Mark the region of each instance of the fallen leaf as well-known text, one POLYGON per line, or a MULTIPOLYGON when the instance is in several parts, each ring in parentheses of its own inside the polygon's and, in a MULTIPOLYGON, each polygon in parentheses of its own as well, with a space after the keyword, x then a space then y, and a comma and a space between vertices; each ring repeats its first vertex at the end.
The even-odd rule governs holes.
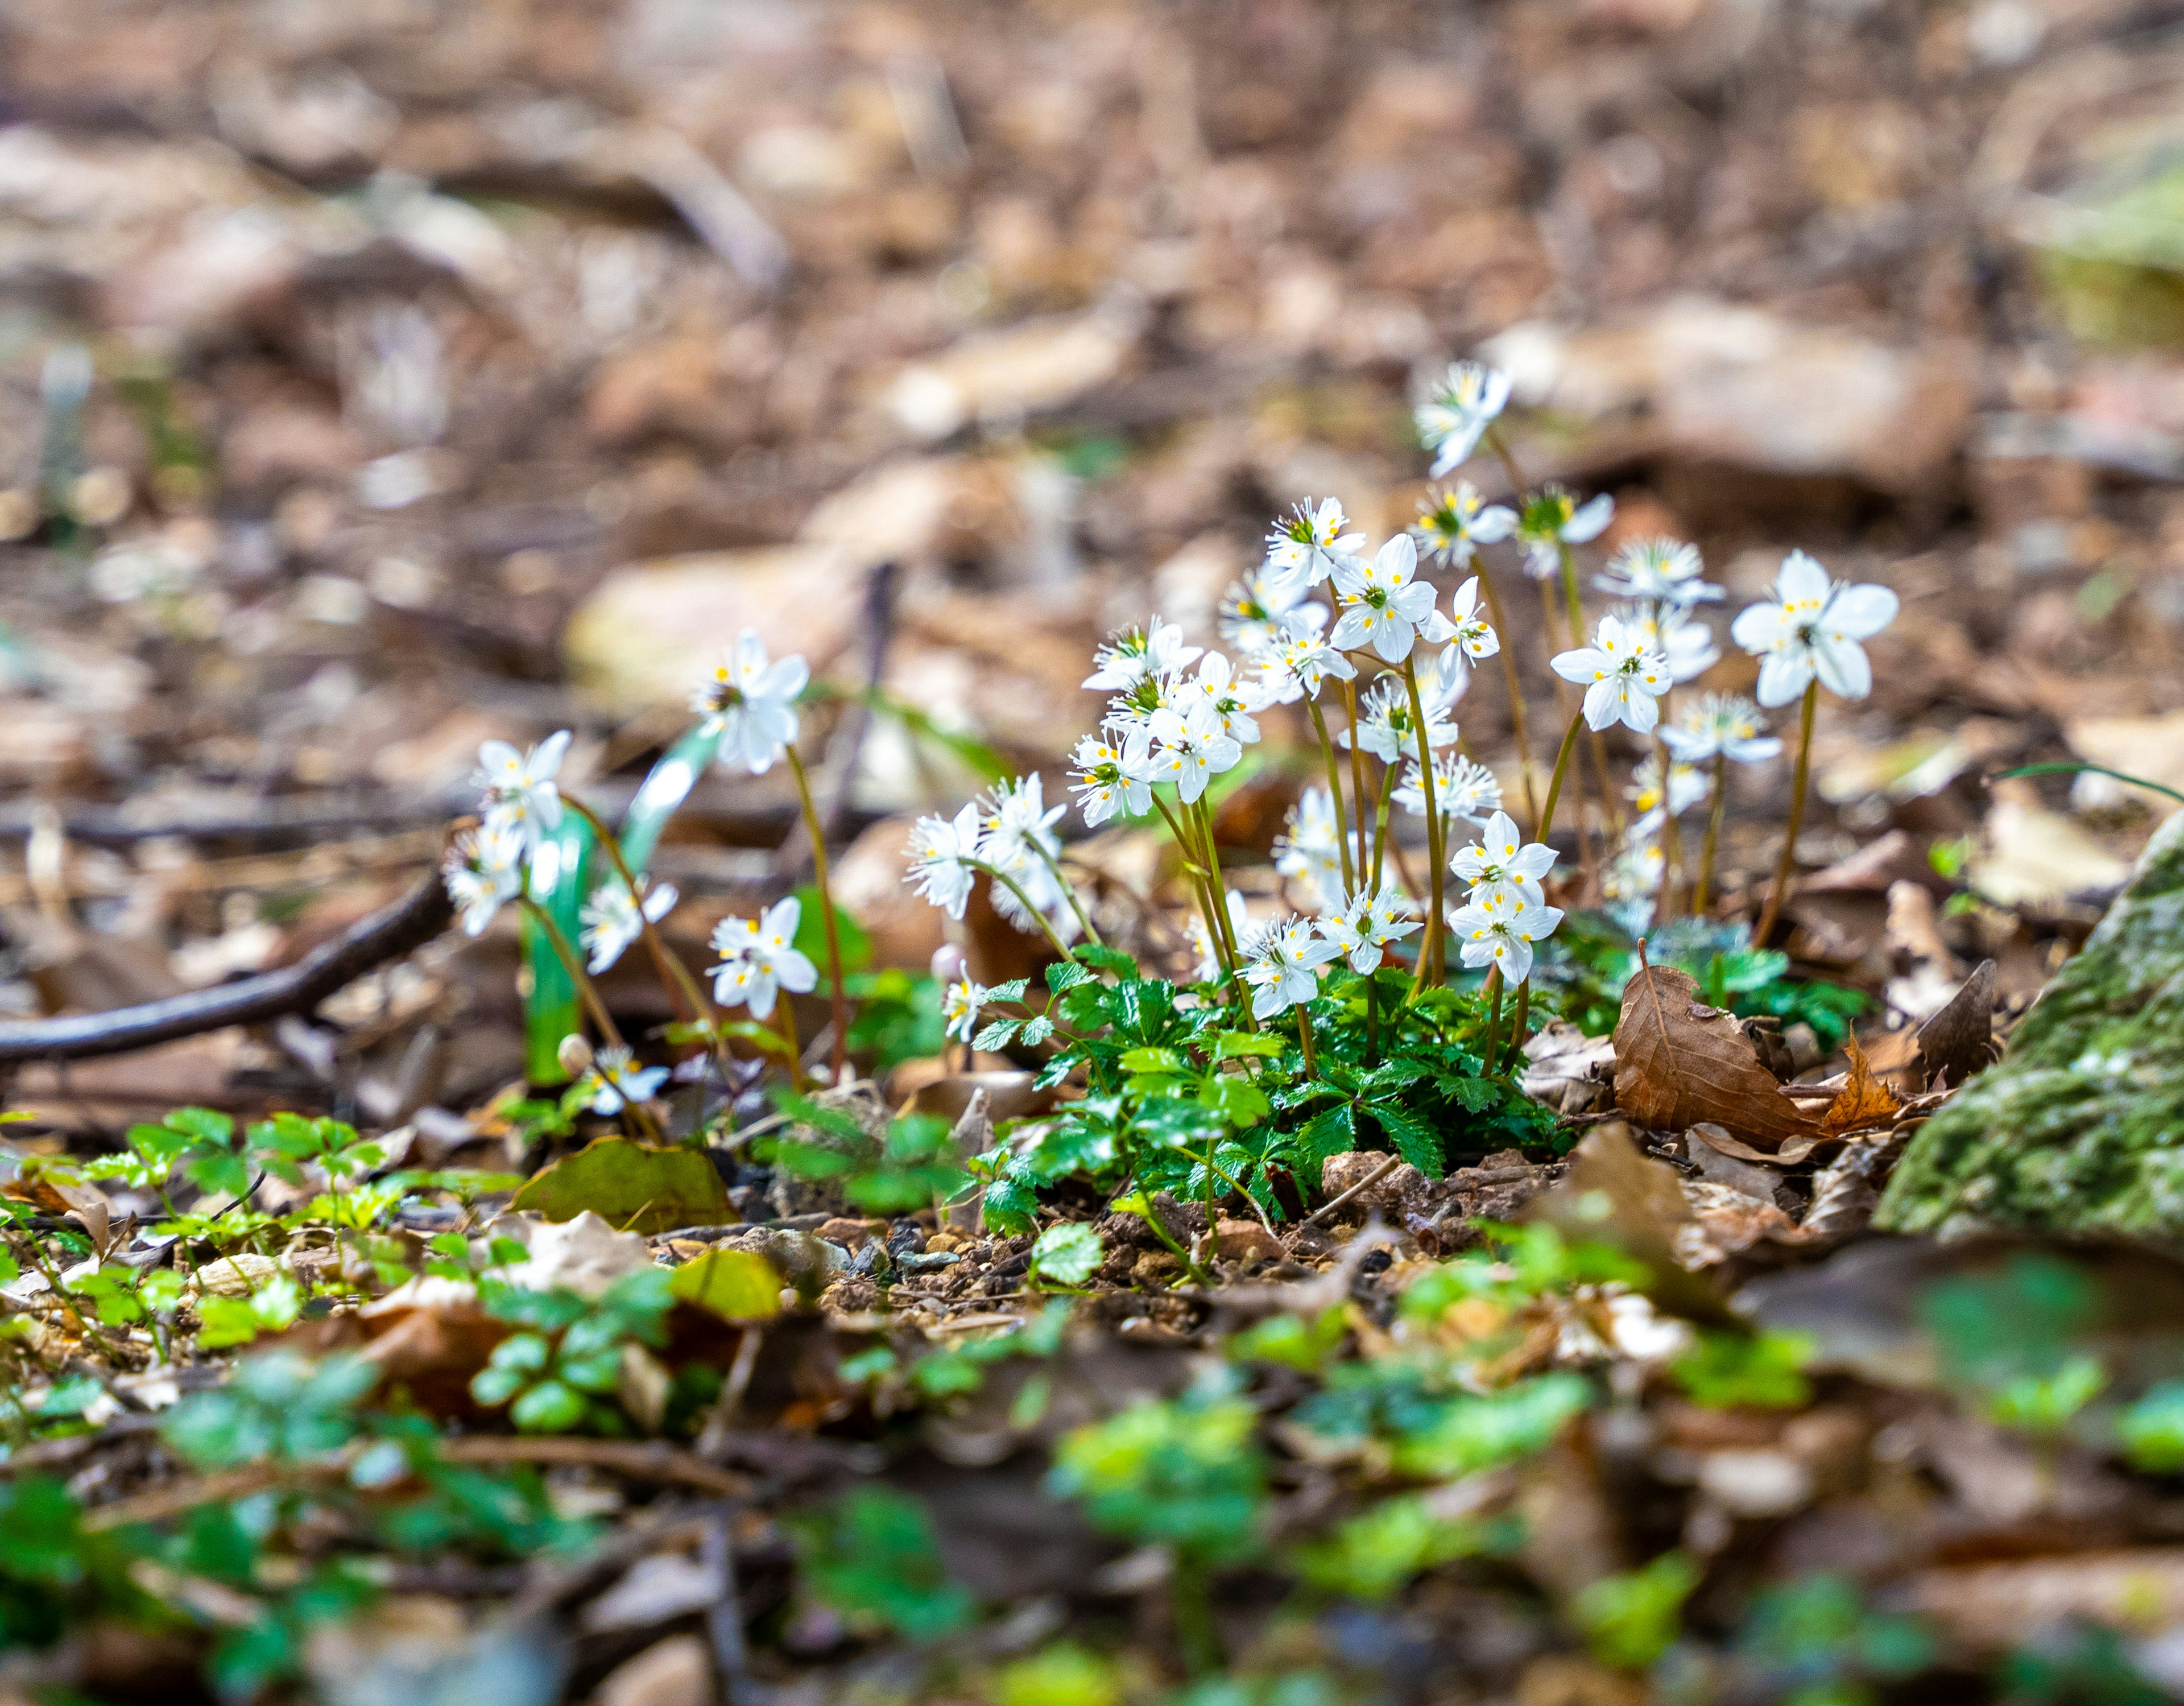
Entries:
POLYGON ((111 1209, 106 1196, 95 1186, 68 1175, 67 1172, 46 1165, 47 1157, 27 1157, 5 1187, 6 1195, 31 1202, 53 1214, 75 1218, 91 1239, 96 1253, 102 1260, 109 1251, 111 1234, 111 1209))
POLYGON ((526 1258, 509 1269, 509 1280, 532 1290, 563 1289, 594 1297, 601 1295, 616 1278, 652 1266, 652 1252, 644 1235, 635 1231, 617 1231, 597 1213, 587 1209, 562 1222, 529 1223, 510 1215, 496 1221, 490 1229, 499 1235, 515 1235, 528 1249, 526 1258))
POLYGON ((710 1157, 700 1149, 653 1147, 618 1137, 605 1137, 551 1164, 525 1183, 510 1204, 515 1212, 536 1212, 549 1222, 567 1222, 588 1211, 623 1231, 655 1234, 687 1226, 734 1224, 740 1218, 727 1196, 725 1186, 710 1157))
POLYGON ((1626 987, 1613 1040, 1617 1062, 1614 1085, 1617 1103, 1625 1112, 1652 1129, 1680 1131, 1706 1121, 1774 1146, 1815 1135, 1815 1121, 1790 1099, 1761 1062, 1733 1015, 1701 1002, 1696 980, 1680 970, 1642 965, 1626 987))
POLYGON ((1641 1289, 1662 1309, 1690 1319, 1728 1325, 1736 1320, 1715 1288, 1686 1271, 1676 1253, 1696 1228, 1678 1175, 1671 1168, 1640 1152, 1629 1125, 1617 1120, 1596 1127, 1574 1150, 1563 1180, 1529 1204, 1522 1218, 1551 1224, 1567 1238, 1609 1245, 1647 1268, 1650 1278, 1641 1289))
POLYGON ((2072 819, 2044 808, 2028 782, 2003 781, 1995 784, 1993 802, 1983 828, 1984 850, 1973 860, 1966 873, 1966 883, 1977 895, 1999 906, 2051 905, 2078 895, 2106 895, 2120 887, 2130 875, 2131 866, 2096 841, 2072 819))
POLYGON ((1806 1137, 1790 1140, 1773 1151, 1759 1150, 1741 1141, 1719 1124, 1703 1121, 1690 1129, 1685 1136, 1698 1135, 1703 1142, 1720 1153, 1743 1161, 1769 1166, 1790 1165, 1803 1160, 1822 1143, 1833 1140, 1825 1134, 1816 1132, 1806 1137))
POLYGON ((1952 1089, 1991 1062, 1997 1052, 1992 1035, 1992 1017, 1997 970, 1996 961, 1988 958, 1975 969, 1948 1003, 1920 1026, 1916 1034, 1917 1051, 1927 1087, 1933 1087, 1945 1075, 1952 1089))
POLYGON ((1851 1065, 1847 1083, 1823 1112, 1820 1123, 1828 1135, 1841 1135, 1854 1130, 1892 1123, 1902 1106, 1901 1098, 1876 1076, 1854 1034, 1845 1039, 1851 1065))
POLYGON ((1589 1037, 1568 1021, 1553 1021, 1526 1041, 1522 1051, 1528 1063, 1519 1077, 1519 1086, 1525 1095, 1564 1114, 1585 1113, 1596 1105, 1615 1063, 1613 1040, 1604 1037, 1589 1037))
POLYGON ((677 1269, 670 1285, 676 1298, 705 1309, 731 1322, 766 1319, 780 1313, 783 1279, 764 1256, 755 1251, 717 1248, 677 1269))

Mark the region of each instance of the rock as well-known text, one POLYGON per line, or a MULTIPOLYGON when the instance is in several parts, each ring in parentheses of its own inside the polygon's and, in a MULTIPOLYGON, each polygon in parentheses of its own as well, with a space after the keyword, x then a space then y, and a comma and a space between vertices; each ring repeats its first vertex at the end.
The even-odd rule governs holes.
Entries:
POLYGON ((571 676, 597 701, 617 713, 684 704, 741 629, 756 628, 774 658, 800 652, 817 675, 847 647, 862 620, 861 576, 855 561, 829 547, 805 544, 692 554, 627 564, 611 571, 574 612, 563 637, 571 676))
POLYGON ((1891 1232, 1955 1235, 2000 1227, 2055 1234, 2184 1240, 2184 812, 2169 817, 2143 853, 2130 884, 2078 955, 2068 962, 2014 1032, 2008 1059, 1972 1079, 1915 1134, 1885 1194, 1875 1224, 1891 1232))
POLYGON ((1919 490, 1944 471, 1968 430, 1972 399, 1968 360, 1947 347, 1897 349, 1841 329, 1805 324, 1752 308, 1687 296, 1668 302, 1640 320, 1613 326, 1573 331, 1535 322, 1513 327, 1483 346, 1480 357, 1509 371, 1518 400, 1589 423, 1602 434, 1631 433, 1634 449, 1685 460, 1719 463, 1779 476, 1844 476, 1892 493, 1919 490))
POLYGON ((1223 1218, 1215 1227, 1216 1251, 1219 1259, 1249 1264, 1285 1259, 1286 1253, 1279 1240, 1256 1220, 1223 1218))
POLYGON ((658 1642, 618 1665, 600 1683, 593 1698, 596 1706, 709 1706, 715 1696, 711 1670, 705 1643, 696 1635, 681 1633, 658 1642))
MULTIPOLYGON (((1341 1212, 1362 1217, 1371 1211, 1392 1215, 1424 1198, 1429 1184, 1418 1168, 1407 1162, 1401 1162, 1348 1202, 1341 1212)), ((1371 1177, 1390 1159, 1384 1152, 1352 1151, 1331 1157, 1323 1163, 1321 1181, 1322 1199, 1331 1201, 1371 1177)))
POLYGON ((873 1237, 884 1237, 888 1224, 883 1220, 836 1216, 817 1228, 816 1235, 822 1240, 844 1246, 854 1252, 873 1237))

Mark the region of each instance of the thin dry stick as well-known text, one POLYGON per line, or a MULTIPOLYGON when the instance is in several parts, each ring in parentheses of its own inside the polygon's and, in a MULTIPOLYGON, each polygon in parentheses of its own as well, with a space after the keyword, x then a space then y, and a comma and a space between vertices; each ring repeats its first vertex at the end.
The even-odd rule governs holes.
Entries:
POLYGON ((1312 1225, 1323 1219, 1379 1182, 1401 1163, 1402 1158, 1399 1152, 1390 1155, 1371 1174, 1307 1216, 1299 1223, 1301 1227, 1312 1225))
POLYGON ((1764 948, 1787 893, 1794 865, 1796 845, 1802 826, 1808 784, 1811 748, 1815 720, 1819 685, 1817 678, 1807 686, 1801 707, 1799 745, 1793 776, 1793 794, 1784 844, 1771 889, 1751 941, 1755 948, 1764 948))

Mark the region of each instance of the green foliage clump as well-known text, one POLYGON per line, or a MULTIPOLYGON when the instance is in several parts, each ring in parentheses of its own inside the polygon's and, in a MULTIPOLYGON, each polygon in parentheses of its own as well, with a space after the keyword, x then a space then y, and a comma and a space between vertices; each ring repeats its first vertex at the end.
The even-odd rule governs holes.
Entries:
MULTIPOLYGON (((1744 1017, 1774 1017, 1787 1024, 1808 1023, 1825 1051, 1839 1047, 1856 1021, 1872 1004, 1864 992, 1841 985, 1790 977, 1790 957, 1779 951, 1752 946, 1748 925, 1684 918, 1645 931, 1649 963, 1683 970, 1694 978, 1702 1000, 1744 1017)), ((1624 988, 1638 967, 1637 934, 1610 911, 1574 913, 1540 949, 1534 981, 1557 995, 1563 1015, 1592 1036, 1610 1034, 1617 1023, 1624 988)))
POLYGON ((1796 1408, 1811 1401, 1812 1384, 1803 1371, 1816 1348, 1808 1336, 1791 1332, 1767 1331, 1754 1335, 1719 1332, 1703 1332, 1694 1348, 1676 1358, 1669 1366, 1669 1375, 1696 1404, 1710 1408, 1796 1408))
POLYGON ((796 1123, 787 1134, 759 1140, 753 1147, 755 1157, 806 1180, 839 1180, 845 1198, 855 1207, 873 1213, 900 1213, 950 1197, 972 1181, 950 1145, 949 1122, 933 1115, 911 1114, 891 1120, 884 1137, 876 1139, 850 1112, 782 1090, 775 1097, 779 1110, 796 1123))
POLYGON ((488 1312, 526 1328, 501 1341, 470 1385, 472 1397, 488 1408, 508 1405, 510 1419, 521 1432, 567 1433, 582 1427, 610 1435, 632 1432, 631 1422, 610 1399, 622 1387, 627 1353, 632 1346, 659 1348, 666 1343, 665 1317, 674 1303, 672 1271, 651 1267, 620 1277, 595 1301, 566 1291, 530 1291, 504 1284, 487 1286, 482 1294, 488 1312))
POLYGON ((1683 1606, 1700 1580, 1696 1564, 1682 1552, 1671 1550, 1635 1570, 1607 1577, 1589 1585, 1577 1595, 1571 1608, 1595 1655, 1607 1666, 1627 1671, 1642 1671, 1653 1664, 1680 1635, 1683 1606))
POLYGON ((1141 1403, 1064 1436, 1048 1479, 1050 1491, 1082 1503, 1095 1527, 1140 1543, 1162 1543, 1208 1564, 1234 1561, 1255 1548, 1266 1495, 1265 1460, 1256 1437, 1257 1412, 1241 1399, 1201 1391, 1174 1401, 1141 1403))
POLYGON ((1419 1573, 1458 1559, 1505 1550, 1517 1537, 1512 1525, 1439 1515, 1426 1494, 1409 1494, 1385 1499, 1340 1525, 1329 1539, 1299 1547, 1293 1558, 1305 1583, 1323 1592, 1372 1602, 1385 1601, 1419 1573))
POLYGON ((891 1631, 914 1641, 927 1642, 956 1632, 971 1620, 978 1606, 969 1591, 947 1578, 930 1515, 922 1503, 911 1496, 878 1486, 864 1486, 790 1524, 805 1587, 810 1594, 862 1633, 891 1631))

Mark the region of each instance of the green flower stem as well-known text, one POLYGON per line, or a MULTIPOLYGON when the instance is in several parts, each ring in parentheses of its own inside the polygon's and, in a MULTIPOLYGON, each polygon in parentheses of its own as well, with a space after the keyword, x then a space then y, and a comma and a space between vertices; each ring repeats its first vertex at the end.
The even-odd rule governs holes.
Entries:
POLYGON ((1571 719, 1559 748, 1536 836, 1543 843, 1552 829, 1557 803, 1575 746, 1577 735, 1585 724, 1581 708, 1571 719))
MULTIPOLYGON (((1525 1040, 1530 990, 1529 976, 1518 987, 1507 1051, 1502 1061, 1501 1070, 1513 1073, 1525 1040)), ((1490 1058, 1485 1062, 1488 1072, 1495 1070, 1494 1062, 1490 1058)))
POLYGON ((1565 594, 1569 623, 1574 645, 1583 645, 1584 622, 1582 599, 1579 585, 1574 555, 1567 540, 1557 538, 1557 544, 1561 576, 1565 594))
POLYGON ((1202 1561, 1186 1553, 1178 1553, 1174 1563, 1169 1599, 1178 1644, 1188 1675, 1194 1679, 1206 1677, 1222 1669, 1223 1657, 1211 1603, 1210 1571, 1202 1561))
POLYGON ((1206 873, 1192 840, 1174 812, 1155 789, 1150 795, 1167 824, 1183 860, 1184 871, 1192 884, 1216 958, 1222 962, 1225 973, 1233 977, 1235 967, 1228 949, 1226 938, 1216 921, 1217 908, 1225 914, 1225 899, 1218 903, 1208 895, 1206 873))
MULTIPOLYGON (((1355 885, 1348 838, 1339 831, 1344 818, 1344 800, 1340 775, 1340 764, 1317 698, 1306 698, 1306 704, 1323 751, 1332 806, 1339 828, 1338 843, 1343 880, 1346 892, 1355 885)), ((1354 727, 1352 733, 1353 750, 1355 745, 1354 727)))
POLYGON ((837 923, 832 897, 825 834, 815 806, 806 769, 793 744, 783 748, 797 785, 802 814, 811 842, 816 884, 822 909, 829 973, 833 1029, 831 1059, 833 1083, 842 1083, 847 1059, 849 1016, 837 923))
POLYGON ((1309 1078, 1318 1079, 1313 1029, 1306 1006, 1302 1002, 1293 1004, 1298 1023, 1306 1076, 1309 1078))
POLYGON ((1675 912, 1674 899, 1681 863, 1680 829, 1671 800, 1671 775, 1674 758, 1657 727, 1654 743, 1660 778, 1660 808, 1663 814, 1661 834, 1663 864, 1658 917, 1666 919, 1675 912))
POLYGON ((726 1044, 720 1029, 719 1016, 689 967, 666 949, 654 922, 644 913, 640 889, 616 835, 594 811, 576 798, 564 794, 563 802, 591 826, 598 840, 636 905, 641 937, 665 984, 688 1020, 705 1026, 716 1051, 726 1060, 726 1044))
POLYGON ((1499 1052, 1498 1047, 1503 989, 1503 981, 1498 964, 1490 969, 1485 986, 1490 1003, 1489 1016, 1485 1049, 1482 1058, 1487 1070, 1490 1072, 1499 1052))
POLYGON ((1695 917, 1706 917, 1719 839, 1725 818, 1728 759, 1725 753, 1716 754, 1713 769, 1713 794, 1697 873, 1691 898, 1691 915, 1695 917))
POLYGON ((1440 981, 1442 973, 1443 903, 1446 856, 1440 832, 1440 816, 1435 798, 1431 752, 1427 742, 1428 724, 1416 672, 1414 656, 1404 659, 1401 671, 1408 694, 1420 762, 1422 791, 1429 837, 1430 901, 1412 994, 1440 981))
MULTIPOLYGON (((527 890, 518 896, 519 903, 545 934, 605 1042, 627 1052, 628 1047, 584 967, 549 912, 529 895, 527 890)), ((664 1142, 665 1135, 649 1108, 624 1097, 622 1105, 646 1135, 664 1142)))
MULTIPOLYGON (((800 1093, 806 1088, 807 1081, 802 1062, 802 1048, 794 1012, 794 1003, 788 991, 783 990, 777 992, 776 1013, 783 1045, 785 1051, 792 1090, 800 1093)), ((966 1070, 969 1070, 971 1049, 966 1043, 966 1070)))
POLYGON ((1057 861, 1034 836, 1031 845, 1061 889, 1079 927, 1088 939, 1096 945, 1105 946, 1104 940, 1080 902, 1073 886, 1063 873, 1057 861))
MULTIPOLYGON (((1520 774, 1528 818, 1536 826, 1539 812, 1536 778, 1537 767, 1529 739, 1526 705, 1507 627, 1490 577, 1481 562, 1476 571, 1490 621, 1502 641, 1498 650, 1520 762, 1520 774)), ((1521 502, 1521 487, 1517 494, 1521 502)))
POLYGON ((1194 806, 1196 821, 1202 839, 1210 898, 1214 901, 1214 914, 1221 937, 1226 943, 1231 977, 1236 987, 1241 1022, 1246 1032, 1256 1032, 1258 1024, 1251 1009, 1250 988, 1243 978, 1241 953, 1226 902, 1225 880, 1220 866, 1212 811, 1202 795, 1194 806))
POLYGON ((1396 766, 1383 766, 1384 773, 1376 812, 1370 874, 1364 893, 1376 897, 1380 889, 1384 857, 1387 839, 1390 801, 1396 775, 1396 766))
POLYGON ((1785 839, 1773 884, 1752 939, 1753 948, 1764 948, 1788 891, 1794 865, 1796 844, 1801 829, 1808 787, 1811 750, 1816 714, 1819 684, 1816 677, 1806 689, 1801 707, 1799 743, 1793 775, 1792 796, 1785 839))
POLYGON ((1040 927, 1055 949, 1063 958, 1073 960, 1076 956, 1071 949, 1063 942, 1043 912, 1033 904, 1023 890, 1011 878, 992 865, 978 861, 966 861, 977 869, 985 873, 991 880, 1006 887, 1040 927))
MULTIPOLYGON (((1343 683, 1350 735, 1349 752, 1357 826, 1357 868, 1362 874, 1367 861, 1366 792, 1363 776, 1362 744, 1359 733, 1355 676, 1343 683)), ((1346 857, 1345 872, 1350 868, 1346 857)))

